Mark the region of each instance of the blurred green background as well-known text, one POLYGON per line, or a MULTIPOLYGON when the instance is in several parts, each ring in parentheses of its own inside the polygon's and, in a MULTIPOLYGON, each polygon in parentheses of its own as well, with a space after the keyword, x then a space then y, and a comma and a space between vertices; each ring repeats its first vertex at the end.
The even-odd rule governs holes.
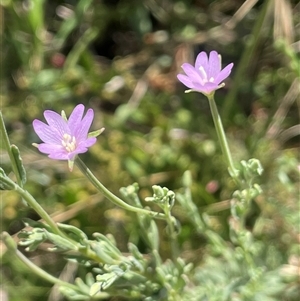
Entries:
MULTIPOLYGON (((50 109, 59 112, 64 109, 68 116, 76 104, 81 103, 94 109, 96 115, 91 130, 106 127, 95 146, 81 157, 94 173, 109 189, 118 194, 119 188, 137 182, 142 198, 151 195, 151 185, 157 184, 176 190, 180 190, 183 172, 190 169, 194 182, 192 189, 193 197, 200 211, 208 214, 216 231, 227 240, 230 198, 235 187, 229 178, 219 145, 206 98, 198 93, 184 94, 185 87, 175 78, 184 62, 193 63, 198 52, 216 50, 222 55, 223 66, 234 61, 233 71, 224 88, 216 92, 216 101, 222 117, 235 162, 254 157, 260 160, 265 170, 261 182, 264 193, 256 199, 247 226, 263 245, 265 256, 263 260, 269 270, 283 268, 287 278, 299 275, 299 150, 299 45, 300 9, 298 1, 278 0, 255 1, 227 0, 140 0, 97 0, 61 1, 31 0, 23 1, 1 0, 1 108, 11 141, 20 148, 28 178, 26 187, 56 220, 78 226, 90 236, 93 232, 113 233, 120 249, 126 253, 128 240, 133 241, 145 252, 136 229, 137 225, 133 215, 115 207, 102 198, 76 168, 70 174, 66 162, 54 161, 39 153, 31 144, 40 142, 31 125, 34 118, 43 120, 43 110, 50 109)), ((2 281, 0 293, 10 301, 59 300, 50 295, 51 285, 42 281, 21 266, 16 266, 2 249, 2 281)), ((35 213, 23 205, 18 196, 10 192, 1 192, 1 228, 13 235, 22 229, 22 217, 38 218, 35 213)), ((175 206, 174 213, 183 226, 179 236, 184 258, 199 265, 209 249, 205 248, 206 243, 189 222, 179 206, 175 206)), ((26 256, 58 277, 65 264, 59 255, 38 251, 26 256)), ((279 293, 278 300, 296 300, 299 292, 298 283, 295 279, 279 293)), ((161 224, 161 254, 167 258, 169 249, 168 241, 164 239, 164 225, 161 224)), ((8 155, 1 149, 1 167, 11 173, 8 155)))

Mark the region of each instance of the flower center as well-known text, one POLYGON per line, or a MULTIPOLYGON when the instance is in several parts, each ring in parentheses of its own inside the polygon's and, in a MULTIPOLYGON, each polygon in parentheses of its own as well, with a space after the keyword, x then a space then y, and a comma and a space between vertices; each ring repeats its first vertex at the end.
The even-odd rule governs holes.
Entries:
POLYGON ((203 82, 203 85, 209 82, 213 83, 214 81, 214 77, 211 77, 209 80, 207 74, 204 68, 202 67, 204 66, 200 66, 199 69, 203 82))
POLYGON ((66 133, 63 136, 62 144, 67 151, 67 152, 71 152, 75 150, 76 148, 76 140, 75 136, 72 136, 66 133))

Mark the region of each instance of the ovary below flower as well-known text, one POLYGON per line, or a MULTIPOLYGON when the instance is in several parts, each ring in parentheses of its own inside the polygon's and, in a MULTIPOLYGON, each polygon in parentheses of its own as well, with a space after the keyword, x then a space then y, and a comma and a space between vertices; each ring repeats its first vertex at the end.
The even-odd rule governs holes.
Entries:
POLYGON ((214 93, 214 91, 224 86, 223 80, 224 80, 230 75, 233 63, 229 64, 223 69, 221 69, 221 56, 215 51, 211 51, 209 56, 204 52, 200 52, 197 57, 195 63, 195 67, 188 63, 183 63, 182 67, 186 75, 180 74, 177 75, 178 80, 182 82, 186 87, 191 88, 185 92, 195 91, 208 95, 214 93))
POLYGON ((88 109, 85 116, 83 118, 84 109, 84 105, 80 104, 75 107, 70 116, 67 120, 63 112, 62 116, 53 111, 47 110, 44 112, 44 116, 48 124, 36 119, 33 122, 33 128, 36 133, 43 142, 40 144, 33 144, 43 153, 48 154, 48 157, 52 159, 63 160, 68 160, 70 170, 72 170, 76 155, 87 151, 89 147, 93 145, 96 141, 95 135, 91 136, 88 132, 94 117, 94 113, 92 109, 88 109))

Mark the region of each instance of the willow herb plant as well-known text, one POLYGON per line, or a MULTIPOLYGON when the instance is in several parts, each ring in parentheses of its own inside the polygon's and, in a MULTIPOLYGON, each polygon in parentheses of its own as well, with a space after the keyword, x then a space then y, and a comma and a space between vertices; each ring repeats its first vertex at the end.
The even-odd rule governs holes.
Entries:
MULTIPOLYGON (((118 248, 118 243, 113 237, 94 232, 92 239, 80 229, 69 224, 55 223, 34 197, 25 189, 26 173, 17 147, 10 144, 1 114, 1 137, 10 158, 12 169, 18 182, 11 179, 1 168, 0 173, 0 189, 5 190, 14 190, 41 217, 41 221, 24 220, 25 227, 19 234, 21 246, 26 246, 26 251, 33 251, 46 241, 53 245, 48 251, 60 251, 65 258, 86 266, 87 274, 85 279, 78 278, 71 284, 53 276, 33 263, 21 253, 12 237, 6 232, 1 233, 3 241, 16 260, 23 262, 31 272, 48 281, 59 286, 61 291, 68 300, 97 300, 121 297, 130 300, 165 300, 169 301, 194 300, 257 300, 257 291, 249 289, 259 283, 265 269, 255 260, 258 255, 251 232, 246 229, 245 218, 253 200, 262 190, 255 180, 263 171, 259 161, 254 159, 237 163, 233 160, 214 98, 215 91, 223 87, 223 82, 231 73, 233 62, 222 69, 220 55, 215 51, 211 51, 209 56, 203 51, 197 56, 195 66, 185 63, 182 67, 186 75, 179 74, 178 79, 190 89, 185 92, 199 92, 207 96, 220 145, 228 167, 229 174, 236 186, 231 199, 230 245, 211 227, 208 216, 200 212, 193 201, 190 188, 192 180, 188 170, 183 176, 183 188, 177 194, 165 187, 153 185, 153 195, 143 200, 148 204, 157 204, 158 212, 145 206, 139 196, 139 188, 136 183, 120 189, 122 198, 118 197, 102 184, 78 156, 86 151, 96 143, 96 138, 104 129, 88 133, 94 117, 93 109, 88 109, 84 117, 85 106, 78 104, 68 118, 63 110, 61 114, 48 110, 43 113, 47 123, 39 120, 33 120, 33 129, 43 143, 33 145, 41 152, 47 154, 50 159, 67 161, 71 172, 76 165, 83 174, 109 201, 123 209, 137 213, 136 217, 141 235, 149 250, 149 254, 143 254, 134 243, 128 242, 128 253, 124 254, 118 248), (208 288, 206 280, 199 280, 207 267, 196 267, 182 258, 182 249, 177 237, 180 232, 180 223, 171 212, 176 200, 181 206, 198 233, 204 235, 212 249, 226 260, 235 260, 245 268, 245 274, 236 277, 236 282, 226 284, 223 290, 208 288), (159 218, 165 225, 172 252, 167 260, 163 260, 160 251, 160 237, 157 222, 159 218)), ((267 293, 260 300, 273 300, 267 293)))

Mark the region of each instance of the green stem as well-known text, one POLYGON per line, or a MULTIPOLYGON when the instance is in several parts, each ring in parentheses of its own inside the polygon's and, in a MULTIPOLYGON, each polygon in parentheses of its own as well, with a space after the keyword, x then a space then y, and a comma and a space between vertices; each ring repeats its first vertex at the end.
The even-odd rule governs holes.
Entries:
POLYGON ((81 248, 79 243, 69 238, 66 234, 61 231, 57 225, 48 214, 38 203, 33 197, 31 194, 17 185, 15 185, 14 190, 21 195, 24 199, 29 205, 31 207, 36 211, 43 220, 45 222, 51 227, 52 232, 66 239, 77 247, 77 251, 81 253, 83 255, 95 261, 96 262, 102 263, 104 261, 100 258, 99 258, 95 252, 89 248, 81 248))
POLYGON ((81 291, 76 286, 69 283, 63 281, 49 274, 34 264, 25 256, 18 250, 15 242, 11 236, 6 232, 2 232, 1 236, 10 254, 14 255, 20 261, 24 264, 32 271, 37 275, 42 278, 54 284, 57 284, 66 287, 79 292, 81 291))
POLYGON ((50 226, 53 233, 57 234, 63 237, 66 237, 66 235, 60 231, 60 230, 57 225, 48 214, 40 205, 29 192, 25 190, 16 184, 14 188, 15 191, 22 196, 24 200, 28 203, 30 207, 34 209, 35 211, 43 220, 45 222, 50 226))
POLYGON ((0 129, 2 140, 4 144, 5 149, 6 149, 10 159, 11 163, 12 169, 16 177, 17 183, 22 187, 23 185, 20 173, 19 172, 18 167, 11 149, 11 145, 9 139, 4 122, 2 113, 0 110, 0 129))
POLYGON ((118 206, 125 209, 126 210, 142 214, 145 214, 155 218, 161 219, 165 220, 166 218, 165 214, 160 213, 151 211, 136 207, 130 205, 126 203, 121 199, 108 190, 94 175, 90 170, 78 156, 77 156, 75 160, 75 163, 77 166, 81 171, 97 189, 98 190, 108 199, 113 203, 118 206))
POLYGON ((230 176, 236 180, 237 182, 238 178, 238 172, 234 166, 230 151, 226 137, 222 123, 214 98, 214 97, 213 93, 212 95, 207 95, 209 102, 210 107, 217 134, 221 147, 223 154, 225 157, 227 163, 230 176))
POLYGON ((98 263, 104 263, 103 259, 98 256, 90 247, 86 248, 82 248, 80 244, 76 241, 75 241, 70 238, 66 234, 61 231, 57 225, 48 214, 37 202, 33 197, 32 195, 28 193, 28 192, 17 185, 15 184, 14 190, 21 195, 24 199, 29 205, 31 207, 37 212, 44 222, 45 222, 49 225, 53 233, 54 233, 66 239, 75 246, 76 246, 78 252, 79 252, 86 257, 91 259, 98 263))

